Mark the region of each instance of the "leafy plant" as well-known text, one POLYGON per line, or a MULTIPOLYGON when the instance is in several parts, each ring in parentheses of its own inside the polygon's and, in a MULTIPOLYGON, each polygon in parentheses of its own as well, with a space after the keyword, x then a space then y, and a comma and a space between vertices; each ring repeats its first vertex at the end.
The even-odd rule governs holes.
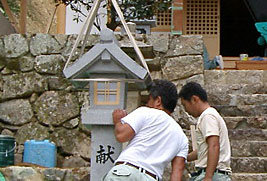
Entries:
MULTIPOLYGON (((20 10, 20 8, 17 1, 13 0, 7 0, 7 2, 12 13, 17 14, 19 14, 20 10)), ((4 16, 8 17, 7 16, 7 14, 6 14, 3 6, 1 2, 0 3, 0 10, 2 14, 3 12, 4 16)))
MULTIPOLYGON (((150 20, 154 18, 156 13, 156 12, 165 11, 170 7, 172 0, 118 0, 118 2, 126 20, 128 21, 135 20, 146 19, 150 20)), ((86 7, 87 12, 88 10, 89 12, 93 5, 93 0, 55 0, 58 2, 64 3, 65 5, 70 6, 71 9, 76 12, 76 14, 74 18, 75 21, 79 22, 80 20, 80 15, 84 16, 88 16, 82 12, 82 6, 86 7)), ((107 27, 113 30, 121 23, 118 21, 118 16, 113 6, 111 6, 111 0, 105 0, 106 3, 104 3, 103 7, 108 9, 108 18, 107 27)), ((95 22, 95 26, 99 29, 100 29, 100 25, 96 23, 95 22)))

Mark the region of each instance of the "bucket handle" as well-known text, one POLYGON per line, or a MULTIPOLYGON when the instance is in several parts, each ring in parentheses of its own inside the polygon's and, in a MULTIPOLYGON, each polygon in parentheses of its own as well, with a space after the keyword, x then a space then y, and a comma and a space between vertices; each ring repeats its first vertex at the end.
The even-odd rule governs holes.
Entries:
POLYGON ((6 157, 9 155, 7 154, 15 150, 16 146, 16 142, 14 142, 14 147, 10 150, 9 151, 7 150, 4 152, 0 152, 0 154, 5 154, 6 157))

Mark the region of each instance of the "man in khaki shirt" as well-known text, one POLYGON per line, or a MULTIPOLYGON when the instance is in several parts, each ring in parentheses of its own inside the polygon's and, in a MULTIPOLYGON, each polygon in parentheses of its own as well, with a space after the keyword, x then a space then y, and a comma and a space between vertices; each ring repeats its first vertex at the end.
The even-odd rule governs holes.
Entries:
POLYGON ((231 172, 230 163, 231 153, 227 127, 223 119, 216 110, 210 106, 207 100, 207 93, 198 83, 190 82, 184 85, 178 95, 181 100, 182 104, 187 112, 191 115, 195 117, 199 117, 197 122, 196 131, 197 149, 189 154, 187 158, 188 161, 192 161, 196 160, 195 166, 198 171, 192 174, 191 175, 190 181, 198 181, 202 180, 207 181, 229 181, 231 180, 229 176, 231 172))

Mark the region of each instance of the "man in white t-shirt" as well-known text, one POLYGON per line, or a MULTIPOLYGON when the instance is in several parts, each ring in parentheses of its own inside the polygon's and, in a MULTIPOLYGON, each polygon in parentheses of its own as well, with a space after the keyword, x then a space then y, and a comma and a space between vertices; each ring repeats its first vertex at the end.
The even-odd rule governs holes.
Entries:
POLYGON ((149 88, 149 99, 146 106, 138 108, 129 114, 128 114, 123 110, 114 110, 113 115, 113 120, 115 127, 115 135, 117 140, 122 143, 129 141, 128 145, 122 152, 115 162, 115 166, 108 173, 104 180, 107 181, 149 181, 162 180, 163 171, 169 162, 172 162, 172 168, 171 181, 178 181, 182 180, 183 171, 185 166, 185 162, 188 152, 188 140, 181 127, 170 115, 174 110, 176 106, 178 97, 176 88, 174 84, 166 80, 154 80, 152 84, 149 88))
POLYGON ((198 83, 190 82, 184 85, 178 95, 181 100, 182 104, 187 112, 191 115, 195 117, 199 117, 197 123, 196 130, 197 150, 194 151, 188 154, 187 160, 190 161, 196 160, 195 165, 197 172, 192 174, 191 175, 190 181, 198 181, 202 180, 207 181, 227 181, 231 180, 229 176, 231 172, 230 164, 231 152, 229 139, 228 135, 228 131, 225 123, 223 119, 217 111, 209 105, 207 98, 207 93, 198 83))

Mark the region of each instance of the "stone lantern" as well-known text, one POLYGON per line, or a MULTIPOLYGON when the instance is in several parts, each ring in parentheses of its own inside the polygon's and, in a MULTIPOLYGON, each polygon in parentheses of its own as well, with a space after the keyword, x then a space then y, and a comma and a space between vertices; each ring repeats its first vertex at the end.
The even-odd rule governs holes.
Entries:
POLYGON ((69 79, 74 82, 74 85, 80 87, 86 87, 89 83, 90 107, 86 112, 82 113, 82 123, 91 127, 91 181, 101 180, 110 169, 122 150, 122 144, 116 141, 114 134, 114 127, 112 119, 112 114, 113 110, 118 108, 122 109, 126 108, 127 91, 129 82, 134 82, 138 90, 144 89, 152 82, 148 71, 137 63, 124 52, 120 48, 118 42, 113 33, 110 29, 103 29, 100 34, 100 42, 63 71, 64 75, 69 79))

